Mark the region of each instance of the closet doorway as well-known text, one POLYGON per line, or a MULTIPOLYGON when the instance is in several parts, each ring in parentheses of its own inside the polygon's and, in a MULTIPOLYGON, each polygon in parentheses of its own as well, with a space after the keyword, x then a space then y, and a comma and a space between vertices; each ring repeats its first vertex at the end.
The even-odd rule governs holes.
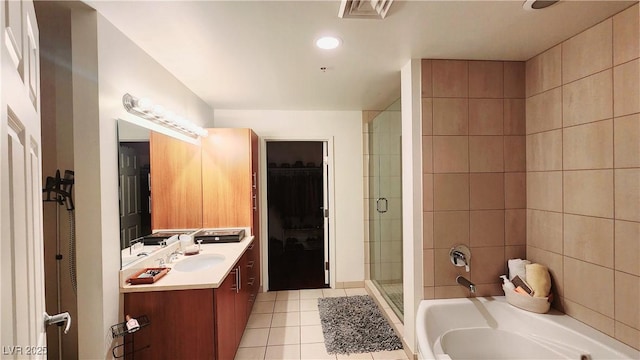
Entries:
POLYGON ((268 271, 269 287, 270 291, 322 288, 329 286, 329 243, 328 190, 327 141, 267 141, 266 146, 267 169, 268 247, 268 271))

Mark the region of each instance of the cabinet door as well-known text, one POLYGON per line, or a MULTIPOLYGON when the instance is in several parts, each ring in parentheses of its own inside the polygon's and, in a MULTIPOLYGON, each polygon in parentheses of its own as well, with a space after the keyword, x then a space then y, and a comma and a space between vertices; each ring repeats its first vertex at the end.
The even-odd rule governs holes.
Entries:
POLYGON ((214 292, 216 339, 217 359, 222 360, 233 359, 240 340, 236 335, 235 324, 236 323, 235 316, 236 274, 234 269, 226 278, 220 286, 214 292))
POLYGON ((159 133, 151 132, 150 141, 150 176, 151 198, 151 213, 152 229, 186 229, 202 227, 202 222, 201 161, 201 150, 199 146, 187 143, 159 133))
POLYGON ((252 243, 248 248, 246 252, 247 256, 247 262, 246 266, 247 274, 247 280, 246 285, 249 291, 249 296, 248 313, 251 314, 252 308, 255 302, 256 298, 260 285, 260 260, 259 242, 256 238, 252 243))
MULTIPOLYGON (((210 289, 199 289, 195 290, 163 291, 128 293, 124 295, 124 312, 135 318, 140 315, 147 315, 151 324, 128 336, 127 341, 134 340, 136 349, 151 345, 146 349, 132 354, 126 358, 145 359, 214 359, 215 349, 213 324, 214 320, 214 291, 210 289)), ((132 347, 126 350, 133 351, 132 347)))
POLYGON ((219 129, 208 129, 209 135, 202 139, 202 175, 203 213, 203 227, 252 227, 252 183, 251 160, 251 129, 219 129))
POLYGON ((249 294, 250 289, 247 285, 248 273, 246 270, 247 260, 247 254, 245 253, 235 266, 239 275, 239 279, 240 288, 236 294, 235 301, 236 306, 235 309, 235 315, 236 319, 235 328, 236 336, 239 342, 242 337, 248 320, 249 294))

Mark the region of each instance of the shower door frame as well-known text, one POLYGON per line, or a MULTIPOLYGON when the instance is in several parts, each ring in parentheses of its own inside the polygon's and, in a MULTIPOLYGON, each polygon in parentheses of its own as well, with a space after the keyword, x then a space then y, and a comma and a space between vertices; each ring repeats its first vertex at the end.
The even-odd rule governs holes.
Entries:
POLYGON ((369 141, 368 145, 369 163, 369 199, 371 203, 369 207, 369 227, 370 279, 388 304, 400 319, 404 319, 404 273, 403 264, 404 260, 402 252, 403 243, 402 234, 402 170, 401 166, 402 154, 402 128, 401 115, 397 120, 397 128, 393 128, 389 125, 386 131, 376 132, 379 128, 385 129, 385 124, 373 125, 377 120, 381 123, 394 120, 378 118, 394 112, 401 113, 401 109, 389 109, 400 103, 398 99, 386 109, 375 116, 369 124, 369 141), (401 288, 399 303, 395 302, 387 291, 390 284, 401 288), (384 219, 391 205, 398 213, 400 219, 384 219), (391 258, 390 254, 398 243, 401 247, 397 258, 391 258), (398 182, 395 186, 399 189, 399 193, 394 193, 391 176, 396 174, 398 182), (399 141, 397 149, 392 150, 392 137, 397 137, 399 141), (389 249, 382 250, 382 241, 390 242, 389 249), (379 147, 384 141, 388 142, 386 145, 388 149, 380 151, 379 147), (393 230, 393 221, 400 221, 395 227, 399 233, 394 235, 393 230), (382 233, 390 235, 391 239, 381 239, 382 233), (395 279, 394 271, 400 271, 400 279, 395 279), (384 176, 388 186, 382 186, 381 180, 384 176), (390 228, 383 231, 383 220, 390 228), (400 269, 394 269, 394 263, 400 263, 400 269), (386 165, 380 160, 387 156, 386 165), (401 167, 397 169, 393 169, 394 164, 401 167), (388 136, 385 141, 382 135, 388 136), (381 257, 386 256, 385 262, 381 257), (396 235, 401 237, 396 240, 396 235), (396 284, 394 280, 400 280, 396 284))

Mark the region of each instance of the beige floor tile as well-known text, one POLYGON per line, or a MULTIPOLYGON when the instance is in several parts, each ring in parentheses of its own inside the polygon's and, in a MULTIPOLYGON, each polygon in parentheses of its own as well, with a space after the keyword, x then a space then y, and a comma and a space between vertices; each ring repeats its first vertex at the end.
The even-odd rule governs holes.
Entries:
POLYGON ((300 299, 300 291, 298 290, 287 290, 283 291, 277 291, 276 301, 277 300, 296 300, 300 299))
POLYGON ((336 359, 336 356, 327 353, 324 343, 316 343, 312 344, 301 344, 300 351, 301 359, 317 360, 326 359, 336 359))
POLYGON ((267 344, 270 346, 275 345, 285 345, 300 344, 300 327, 296 326, 291 327, 281 327, 271 328, 268 336, 268 340, 267 344))
POLYGON ((274 346, 268 346, 266 350, 265 359, 274 360, 295 360, 300 359, 300 347, 299 343, 294 345, 274 346))
POLYGON ((276 301, 263 301, 259 302, 256 302, 253 307, 252 314, 267 313, 273 313, 275 302, 276 301))
POLYGON ((272 313, 253 313, 253 311, 248 320, 246 328, 270 328, 272 321, 272 313))
POLYGON ((371 353, 372 356, 374 360, 406 360, 408 359, 404 350, 397 350, 393 351, 384 351, 371 353))
POLYGON ((248 347, 246 348, 239 348, 235 356, 235 360, 260 360, 264 359, 266 347, 248 347))
POLYGON ((316 299, 322 297, 323 297, 323 293, 322 289, 302 289, 304 290, 300 290, 300 299, 316 299))
POLYGON ((302 311, 318 311, 318 300, 316 299, 307 299, 303 300, 300 300, 300 306, 299 310, 302 311))
POLYGON ((380 351, 372 353, 371 354, 374 360, 407 360, 407 354, 403 351, 405 350, 395 350, 393 351, 380 351))
POLYGON ((266 328, 260 329, 246 329, 243 335, 239 346, 240 348, 247 347, 257 347, 266 346, 268 337, 270 333, 270 329, 266 328))
POLYGON ((300 316, 300 312, 278 312, 273 314, 273 317, 271 323, 271 327, 280 327, 297 326, 301 326, 300 316))
POLYGON ((368 360, 372 360, 373 358, 371 354, 369 353, 360 353, 356 354, 347 354, 349 355, 343 354, 337 354, 337 359, 340 360, 345 360, 356 359, 361 360, 365 359, 368 360))
POLYGON ((322 289, 324 297, 342 297, 346 296, 346 293, 344 289, 322 289))
POLYGON ((368 295, 367 291, 363 288, 353 288, 349 289, 345 289, 346 295, 349 296, 353 296, 368 295))
POLYGON ((267 301, 274 301, 276 300, 277 292, 270 291, 272 292, 262 292, 257 294, 256 302, 267 301))
POLYGON ((300 311, 300 300, 282 300, 284 301, 276 300, 275 303, 274 311, 275 313, 282 312, 295 312, 300 311))
POLYGON ((324 343, 324 337, 321 325, 313 325, 309 326, 300 326, 300 343, 304 344, 315 343, 324 343))
POLYGON ((300 312, 300 326, 316 325, 320 325, 321 323, 320 317, 319 315, 319 311, 304 311, 300 312))

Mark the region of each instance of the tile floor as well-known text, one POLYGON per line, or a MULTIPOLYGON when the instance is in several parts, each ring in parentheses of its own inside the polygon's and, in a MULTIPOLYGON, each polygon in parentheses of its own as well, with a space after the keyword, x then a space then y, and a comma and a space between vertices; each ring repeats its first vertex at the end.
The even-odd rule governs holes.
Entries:
POLYGON ((331 355, 326 352, 317 304, 317 298, 324 297, 367 295, 365 289, 321 289, 284 291, 260 293, 254 306, 236 356, 235 360, 258 359, 311 359, 315 360, 326 359, 366 359, 407 360, 406 355, 403 350, 345 355, 331 355))

